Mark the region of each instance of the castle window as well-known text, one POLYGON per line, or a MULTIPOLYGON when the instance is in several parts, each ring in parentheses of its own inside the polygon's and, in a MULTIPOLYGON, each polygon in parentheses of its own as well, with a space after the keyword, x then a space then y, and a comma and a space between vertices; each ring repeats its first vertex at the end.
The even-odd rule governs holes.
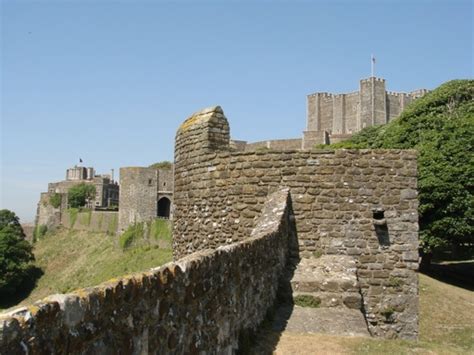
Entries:
POLYGON ((163 186, 166 186, 166 182, 163 182, 163 186))
POLYGON ((152 179, 149 179, 148 181, 148 185, 151 186, 152 184, 152 179))
POLYGON ((384 219, 384 211, 382 210, 374 210, 373 213, 373 218, 376 220, 380 220, 384 219))

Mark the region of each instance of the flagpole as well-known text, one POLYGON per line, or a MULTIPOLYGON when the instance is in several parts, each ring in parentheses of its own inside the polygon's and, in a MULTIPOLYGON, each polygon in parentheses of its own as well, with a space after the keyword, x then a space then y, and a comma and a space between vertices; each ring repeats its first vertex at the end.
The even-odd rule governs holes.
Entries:
POLYGON ((373 54, 371 54, 371 77, 375 76, 374 75, 373 59, 373 54))
POLYGON ((374 70, 375 62, 375 58, 373 54, 371 54, 371 77, 374 77, 374 70))

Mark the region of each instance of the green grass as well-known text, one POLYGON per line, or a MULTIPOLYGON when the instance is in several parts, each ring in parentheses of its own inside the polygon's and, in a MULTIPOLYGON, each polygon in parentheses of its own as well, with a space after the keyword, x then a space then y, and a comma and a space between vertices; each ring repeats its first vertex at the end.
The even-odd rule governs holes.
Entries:
POLYGON ((117 231, 118 223, 118 214, 116 214, 110 219, 107 230, 107 234, 111 235, 115 235, 117 231))
POLYGON ((80 212, 78 216, 79 220, 80 223, 84 226, 89 226, 91 221, 92 214, 92 210, 85 210, 87 211, 80 212))
POLYGON ((171 225, 169 221, 170 220, 156 219, 151 223, 150 230, 150 236, 155 239, 158 240, 165 240, 171 243, 171 225))
POLYGON ((152 246, 157 245, 162 246, 171 245, 171 224, 169 220, 161 219, 156 219, 151 222, 141 222, 130 225, 126 231, 119 236, 119 243, 120 247, 125 250, 133 246, 152 246))
POLYGON ((75 208, 70 208, 66 211, 69 213, 69 221, 70 223, 69 228, 73 228, 76 222, 79 211, 79 209, 75 208))
POLYGON ((55 293, 64 293, 79 288, 96 285, 109 279, 159 266, 172 260, 172 252, 169 246, 165 248, 154 246, 144 246, 122 251, 117 244, 117 237, 108 235, 104 233, 94 233, 82 231, 73 231, 61 229, 54 233, 48 233, 34 245, 34 250, 36 265, 42 269, 44 273, 31 293, 21 304, 27 304, 55 293))
POLYGON ((298 295, 293 298, 293 300, 295 305, 303 307, 316 308, 320 307, 321 300, 318 298, 311 295, 298 295))

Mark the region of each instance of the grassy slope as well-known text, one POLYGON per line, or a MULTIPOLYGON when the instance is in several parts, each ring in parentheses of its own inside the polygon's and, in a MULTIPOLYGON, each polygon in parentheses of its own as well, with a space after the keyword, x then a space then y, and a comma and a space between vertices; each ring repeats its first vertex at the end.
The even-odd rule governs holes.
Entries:
POLYGON ((155 246, 134 248, 124 251, 119 247, 116 236, 109 236, 103 233, 95 233, 61 230, 54 234, 47 235, 35 244, 34 251, 37 265, 43 270, 44 274, 38 281, 37 285, 29 296, 21 302, 21 304, 30 303, 54 293, 64 293, 78 288, 96 285, 111 278, 155 267, 170 261, 172 257, 170 246, 169 236, 163 238, 165 243, 159 243, 163 246, 167 244, 167 248, 159 248, 155 246))
POLYGON ((398 354, 463 354, 474 353, 474 292, 446 284, 424 275, 420 275, 420 334, 419 341, 368 339, 352 337, 342 337, 318 334, 307 334, 283 333, 275 350, 275 354, 381 354, 385 353, 398 354))

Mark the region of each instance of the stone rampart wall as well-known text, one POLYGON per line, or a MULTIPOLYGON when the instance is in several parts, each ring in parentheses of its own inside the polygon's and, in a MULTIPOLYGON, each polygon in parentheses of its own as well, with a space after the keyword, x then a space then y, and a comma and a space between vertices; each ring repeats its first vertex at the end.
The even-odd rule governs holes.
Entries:
POLYGON ((239 346, 239 338, 255 329, 262 321, 275 300, 279 282, 287 263, 291 205, 287 189, 270 196, 257 225, 247 239, 215 250, 202 250, 180 260, 146 272, 118 279, 111 280, 96 287, 79 290, 70 294, 53 295, 33 305, 0 316, 0 354, 31 353, 35 354, 66 353, 96 354, 102 353, 144 354, 149 353, 172 354, 232 354, 239 346))
POLYGON ((45 225, 49 229, 59 226, 61 217, 61 209, 53 207, 50 202, 50 199, 53 193, 45 192, 47 193, 41 193, 40 197, 40 201, 38 202, 35 223, 36 226, 45 225))
POLYGON ((61 215, 61 225, 66 228, 85 231, 96 232, 105 232, 110 234, 114 234, 117 232, 118 224, 118 219, 119 213, 116 211, 96 211, 72 212, 70 210, 66 210, 61 215))
POLYGON ((302 148, 302 139, 298 138, 294 139, 290 139, 270 140, 255 142, 245 144, 244 148, 238 150, 247 151, 252 151, 264 149, 288 150, 297 150, 302 148))
POLYGON ((259 152, 231 152, 228 147, 229 128, 221 108, 200 112, 186 121, 177 133, 175 156, 175 212, 173 250, 176 259, 199 250, 213 248, 243 239, 255 225, 257 216, 261 213, 267 195, 283 186, 289 186, 292 196, 300 254, 346 254, 356 257, 365 306, 364 310, 372 334, 385 336, 416 337, 417 331, 418 284, 416 272, 418 265, 418 216, 416 151, 406 150, 265 151, 259 152), (386 318, 387 310, 393 310, 390 320, 386 318), (205 132, 214 132, 212 136, 205 132))

